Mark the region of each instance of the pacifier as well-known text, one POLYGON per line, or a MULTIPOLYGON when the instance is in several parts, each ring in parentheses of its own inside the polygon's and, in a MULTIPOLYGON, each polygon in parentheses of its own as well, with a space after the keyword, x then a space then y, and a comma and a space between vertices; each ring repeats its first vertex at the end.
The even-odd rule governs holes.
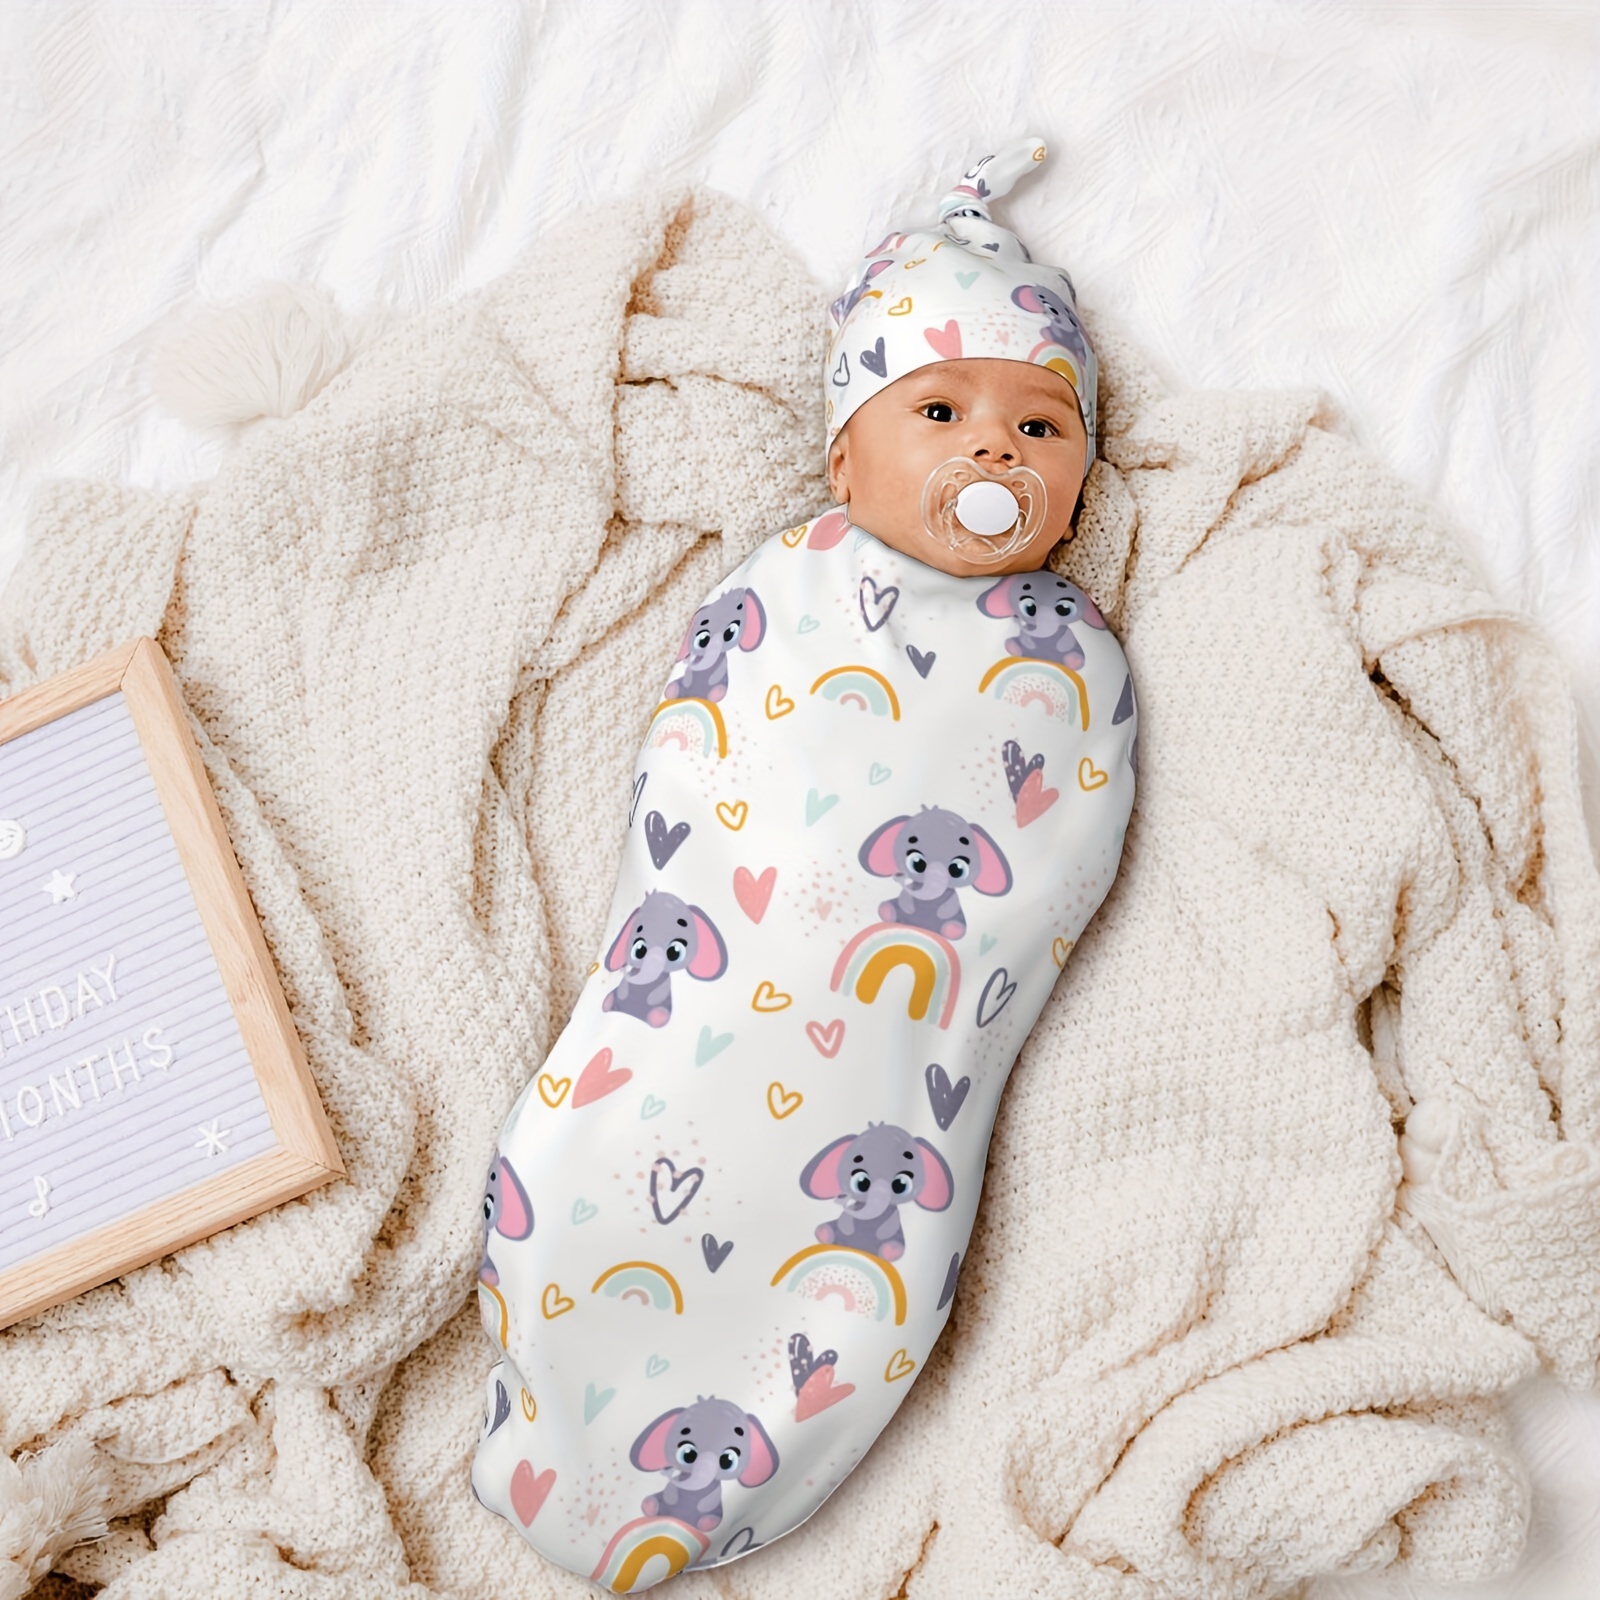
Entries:
POLYGON ((967 559, 984 565, 999 561, 1026 545, 1044 524, 1048 501, 1046 487, 1038 473, 1023 465, 992 472, 971 457, 953 457, 934 469, 926 481, 922 502, 924 524, 930 534, 967 559))

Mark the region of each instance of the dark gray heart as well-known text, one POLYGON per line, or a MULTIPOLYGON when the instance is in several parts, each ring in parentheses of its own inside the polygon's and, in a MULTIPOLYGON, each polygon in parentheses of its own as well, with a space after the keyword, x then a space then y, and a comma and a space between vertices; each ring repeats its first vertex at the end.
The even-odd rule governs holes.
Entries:
POLYGON ((758 1547, 753 1528, 748 1525, 737 1531, 724 1545, 720 1553, 723 1560, 746 1553, 758 1547))
POLYGON ((734 1246, 732 1240, 719 1243, 714 1235, 708 1232, 702 1235, 701 1244, 703 1256, 708 1269, 714 1274, 724 1262, 734 1246))
POLYGON ((658 870, 664 869, 681 844, 691 833, 691 825, 684 821, 669 827, 662 813, 653 810, 645 817, 645 832, 648 849, 653 862, 658 870))
POLYGON ((936 1062, 926 1068, 925 1077, 931 1109, 936 1122, 941 1131, 948 1131, 960 1110, 971 1086, 970 1077, 964 1076, 953 1085, 944 1067, 936 1062))
POLYGON ((1018 798, 1028 777, 1033 771, 1042 770, 1044 763, 1044 753, 1038 753, 1024 761, 1020 745, 1014 740, 1007 740, 1002 748, 1002 759, 1010 792, 1014 801, 1018 798))
POLYGON ((859 354, 860 365, 881 378, 886 377, 887 369, 884 338, 880 336, 872 349, 864 349, 859 354))
POLYGON ((951 1300, 956 1290, 960 1259, 959 1252, 951 1257, 944 1285, 936 1309, 942 1310, 951 1300))
POLYGON ((1116 709, 1113 714, 1113 726, 1128 720, 1133 713, 1134 705, 1130 674, 1125 679, 1116 709))
POLYGON ((1014 994, 1017 986, 1014 982, 1010 982, 1008 971, 1004 966, 999 966, 991 973, 985 984, 979 999, 976 1014, 979 1027, 986 1027, 1000 1015, 1014 994), (993 992, 993 1004, 991 1009, 991 996, 993 992))
POLYGON ((695 1196, 704 1178, 704 1170, 698 1167, 691 1167, 680 1174, 669 1157, 662 1155, 652 1165, 649 1183, 650 1202, 657 1221, 663 1225, 671 1223, 695 1196))
POLYGON ((648 773, 641 773, 637 778, 633 786, 628 819, 628 827, 633 827, 636 810, 646 784, 648 773))
POLYGON ((494 1412, 486 1437, 499 1429, 509 1417, 510 1407, 509 1397, 505 1385, 496 1379, 494 1412))
POLYGON ((790 1337, 788 1348, 793 1387, 798 1395, 814 1372, 820 1367, 835 1366, 838 1360, 838 1353, 836 1349, 829 1348, 817 1354, 813 1353, 808 1336, 798 1332, 790 1337))
POLYGON ((908 644, 906 648, 909 659, 921 678, 926 679, 936 660, 936 652, 931 651, 925 653, 908 644))
POLYGON ((981 247, 992 252, 998 252, 1000 247, 997 242, 987 242, 981 247))
POLYGON ((858 602, 864 622, 869 631, 877 631, 887 622, 901 593, 897 586, 891 585, 880 590, 875 580, 869 576, 863 576, 858 591, 858 602), (869 608, 868 590, 871 594, 869 608))

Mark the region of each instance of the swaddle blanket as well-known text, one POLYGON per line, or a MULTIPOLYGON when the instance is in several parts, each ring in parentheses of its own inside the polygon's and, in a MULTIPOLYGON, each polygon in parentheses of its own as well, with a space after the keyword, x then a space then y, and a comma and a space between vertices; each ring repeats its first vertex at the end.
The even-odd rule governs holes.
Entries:
MULTIPOLYGON (((1574 1385, 1593 1384, 1600 1333, 1600 887, 1578 803, 1572 706, 1548 643, 1481 590, 1443 523, 1301 394, 1176 393, 1100 323, 1102 435, 1076 535, 1056 564, 1103 608, 1138 681, 1139 788, 1116 884, 1076 947, 1011 1074, 948 1327, 869 1455, 807 1525, 745 1561, 672 1579, 673 1600, 937 1600, 990 1593, 1067 1600, 1262 1600, 1316 1574, 1394 1566, 1396 1580, 1470 1581, 1515 1559, 1529 1509, 1498 1395, 1541 1364, 1574 1385)), ((655 191, 562 223, 500 282, 383 337, 300 411, 257 425, 210 483, 164 496, 98 484, 57 486, 36 504, 28 554, 0 602, 0 683, 10 693, 143 631, 168 651, 350 1176, 0 1334, 0 1442, 21 1470, 0 1476, 0 1595, 58 1565, 113 1600, 592 1595, 469 1493, 490 1358, 476 1305, 484 1176, 504 1121, 606 951, 637 748, 694 605, 765 536, 822 504, 819 310, 826 299, 755 216, 723 198, 655 191), (727 493, 726 439, 741 441, 741 490, 727 493), (65 1552, 100 1517, 112 1535, 65 1552)), ((254 372, 260 353, 232 320, 206 334, 206 354, 254 372)), ((963 977, 991 899, 964 891, 963 977)), ((673 979, 673 1007, 732 990, 732 980, 673 979)), ((910 1207, 907 1272, 942 1215, 910 1207)), ((838 1208, 803 1196, 795 1170, 773 1173, 815 1224, 838 1208)), ((730 657, 730 694, 768 647, 730 657)), ((665 1478, 619 1467, 641 1498, 665 1478)))
POLYGON ((882 544, 836 509, 764 542, 695 611, 641 751, 607 941, 562 1035, 507 1121, 490 1175, 480 1292, 487 1328, 506 1353, 491 1375, 473 1487, 547 1555, 623 1594, 749 1552, 805 1520, 861 1458, 923 1368, 948 1314, 978 1199, 992 1122, 1015 1054, 1116 871, 1134 792, 1136 705, 1125 659, 1096 605, 1076 585, 1048 570, 986 579, 952 577, 882 544))

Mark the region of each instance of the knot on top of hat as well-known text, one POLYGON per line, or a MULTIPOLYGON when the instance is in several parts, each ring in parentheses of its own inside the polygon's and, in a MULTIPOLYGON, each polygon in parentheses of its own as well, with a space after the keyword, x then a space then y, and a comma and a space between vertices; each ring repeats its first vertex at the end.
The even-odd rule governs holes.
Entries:
POLYGON ((995 154, 984 156, 963 174, 960 181, 941 198, 939 210, 940 221, 946 221, 953 217, 971 217, 991 220, 987 202, 1007 195, 1018 181, 1044 161, 1047 151, 1043 140, 1035 136, 1026 136, 1005 146, 995 154))

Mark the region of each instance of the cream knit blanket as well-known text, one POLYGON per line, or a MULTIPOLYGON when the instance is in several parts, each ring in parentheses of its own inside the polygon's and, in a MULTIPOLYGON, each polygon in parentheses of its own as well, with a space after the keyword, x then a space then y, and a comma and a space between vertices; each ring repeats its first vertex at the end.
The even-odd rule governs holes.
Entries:
MULTIPOLYGON (((1310 395, 1171 394, 1126 346, 1104 333, 1103 455, 1063 568, 1103 604, 1140 684, 1142 782, 1120 877, 1022 1054, 998 1122, 985 1197, 947 1336, 877 1448, 809 1525, 745 1562, 674 1581, 682 1598, 1266 1597, 1313 1573, 1401 1562, 1418 1574, 1463 1580, 1505 1565, 1519 1547, 1528 1505, 1495 1397, 1542 1362, 1570 1384, 1593 1383, 1600 1347, 1600 887, 1577 805, 1572 711, 1549 648, 1484 594, 1427 508, 1327 427, 1310 395)), ((0 1473, 1 1597, 57 1565, 115 1597, 582 1594, 468 1495, 488 1348, 470 1303, 483 1175, 504 1113, 559 1028, 597 946, 626 820, 631 761, 682 614, 763 535, 820 509, 822 297, 750 215, 705 195, 636 202, 576 223, 491 289, 377 340, 300 412, 253 428, 213 483, 186 496, 64 485, 40 500, 26 558, 0 607, 0 678, 9 693, 143 630, 167 647, 350 1173, 337 1184, 0 1335, 0 1415, 7 1454, 51 1448, 0 1473), (111 1537, 62 1552, 102 1515, 111 1537)))

